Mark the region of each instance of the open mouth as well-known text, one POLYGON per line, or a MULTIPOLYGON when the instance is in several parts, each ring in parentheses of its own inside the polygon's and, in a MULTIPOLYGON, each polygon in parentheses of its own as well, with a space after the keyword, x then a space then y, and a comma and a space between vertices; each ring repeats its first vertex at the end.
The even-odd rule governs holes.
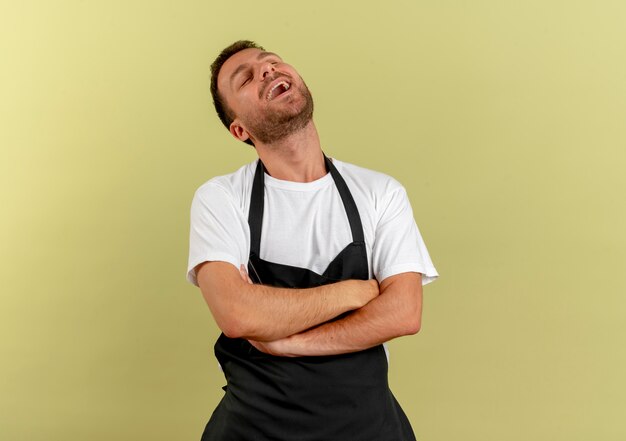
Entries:
POLYGON ((286 92, 290 89, 290 84, 287 82, 283 80, 274 85, 268 92, 266 96, 266 101, 270 101, 274 99, 280 95, 286 92))

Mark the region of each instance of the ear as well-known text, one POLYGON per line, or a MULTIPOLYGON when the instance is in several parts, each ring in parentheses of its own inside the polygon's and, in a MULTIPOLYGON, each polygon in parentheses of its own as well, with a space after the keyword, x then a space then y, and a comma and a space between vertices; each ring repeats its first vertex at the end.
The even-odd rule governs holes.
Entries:
POLYGON ((229 129, 230 133, 237 139, 243 142, 250 138, 250 136, 246 129, 239 124, 238 121, 239 120, 235 120, 230 124, 229 129))

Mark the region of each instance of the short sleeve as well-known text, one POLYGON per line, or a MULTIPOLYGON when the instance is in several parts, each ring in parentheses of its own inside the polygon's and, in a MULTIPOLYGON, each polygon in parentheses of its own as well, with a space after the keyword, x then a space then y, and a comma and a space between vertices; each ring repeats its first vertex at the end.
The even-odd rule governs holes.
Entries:
POLYGON ((194 268, 199 264, 206 261, 222 261, 231 263, 238 268, 247 261, 247 252, 249 232, 247 222, 240 208, 234 199, 220 185, 209 182, 199 188, 194 195, 191 206, 190 221, 189 257, 187 271, 187 280, 194 285, 198 286, 194 268))
POLYGON ((404 188, 398 183, 386 196, 385 200, 381 207, 380 215, 375 230, 375 237, 372 249, 372 266, 374 275, 379 282, 390 276, 405 272, 418 272, 422 274, 422 286, 432 282, 439 276, 433 264, 423 239, 414 219, 411 205, 404 188))

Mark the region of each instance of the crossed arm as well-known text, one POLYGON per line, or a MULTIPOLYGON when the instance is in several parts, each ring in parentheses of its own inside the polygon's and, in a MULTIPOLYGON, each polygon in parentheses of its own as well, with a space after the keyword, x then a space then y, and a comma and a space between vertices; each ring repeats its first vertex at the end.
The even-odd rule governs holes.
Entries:
POLYGON ((282 288, 248 283, 247 274, 243 274, 230 263, 215 261, 202 263, 197 270, 197 279, 203 295, 218 325, 225 335, 232 338, 243 338, 256 341, 272 341, 293 335, 330 320, 345 312, 361 308, 380 293, 376 281, 349 280, 314 288, 300 289, 282 288))
POLYGON ((275 355, 284 356, 330 355, 363 350, 400 336, 418 333, 421 321, 422 299, 421 274, 412 272, 404 273, 386 278, 380 285, 375 281, 348 280, 315 288, 291 289, 249 284, 235 267, 226 262, 206 262, 197 267, 197 278, 203 295, 218 325, 229 338, 245 338, 259 350, 275 355), (329 321, 350 310, 349 315, 334 321, 329 321))

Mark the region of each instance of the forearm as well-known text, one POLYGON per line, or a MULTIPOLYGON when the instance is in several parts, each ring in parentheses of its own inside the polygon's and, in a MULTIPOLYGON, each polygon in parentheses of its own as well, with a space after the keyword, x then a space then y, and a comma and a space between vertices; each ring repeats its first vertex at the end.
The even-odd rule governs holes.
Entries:
POLYGON ((236 333, 237 337, 262 341, 270 341, 296 334, 328 321, 344 313, 361 307, 363 304, 357 291, 365 289, 363 284, 350 280, 313 288, 301 289, 279 288, 261 285, 248 285, 238 300, 237 313, 241 327, 236 333))
POLYGON ((249 339, 261 341, 271 341, 295 334, 332 319, 343 313, 361 307, 378 295, 378 285, 376 281, 348 280, 315 288, 299 289, 281 288, 247 283, 232 265, 222 262, 209 262, 198 270, 198 280, 204 297, 219 327, 228 337, 249 339))
POLYGON ((341 319, 323 324, 312 329, 266 345, 256 347, 262 351, 282 356, 323 356, 354 352, 367 349, 400 336, 414 334, 419 331, 421 320, 422 299, 421 280, 419 273, 408 273, 388 282, 384 290, 381 284, 381 294, 366 305, 341 319))

